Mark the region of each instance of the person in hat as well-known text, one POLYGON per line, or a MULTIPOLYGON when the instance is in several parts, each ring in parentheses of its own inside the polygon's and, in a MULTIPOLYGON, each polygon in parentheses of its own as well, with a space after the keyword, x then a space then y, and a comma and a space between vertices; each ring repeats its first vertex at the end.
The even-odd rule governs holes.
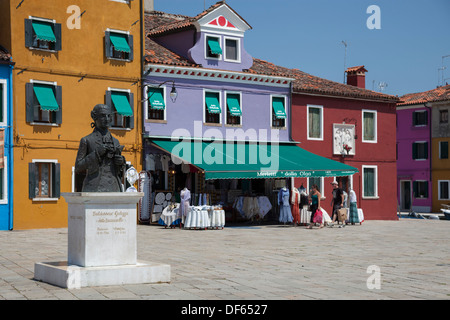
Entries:
POLYGON ((335 223, 337 218, 338 218, 338 210, 342 208, 343 206, 344 198, 344 194, 342 190, 339 186, 337 181, 333 181, 331 184, 333 187, 332 195, 333 195, 331 202, 332 212, 332 222, 331 226, 335 223))

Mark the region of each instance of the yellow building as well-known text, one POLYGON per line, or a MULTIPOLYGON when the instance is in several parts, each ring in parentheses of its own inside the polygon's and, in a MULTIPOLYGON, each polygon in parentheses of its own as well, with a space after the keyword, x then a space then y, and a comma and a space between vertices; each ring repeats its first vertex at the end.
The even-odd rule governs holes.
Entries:
POLYGON ((67 205, 60 193, 75 191, 74 166, 80 138, 92 132, 90 112, 96 104, 103 103, 110 104, 115 112, 111 132, 125 147, 123 155, 137 170, 141 170, 141 88, 140 84, 142 47, 142 1, 116 0, 1 0, 0 5, 0 41, 11 53, 16 64, 13 76, 13 87, 14 185, 14 198, 13 229, 67 227, 67 205))

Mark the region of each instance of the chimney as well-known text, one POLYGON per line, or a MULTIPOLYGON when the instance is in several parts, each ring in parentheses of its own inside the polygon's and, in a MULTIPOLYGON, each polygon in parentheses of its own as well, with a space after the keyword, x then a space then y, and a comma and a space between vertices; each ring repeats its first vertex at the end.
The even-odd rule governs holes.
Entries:
POLYGON ((365 73, 368 71, 363 67, 365 66, 357 66, 355 67, 351 67, 346 70, 347 76, 347 84, 350 85, 365 89, 365 73))
POLYGON ((154 11, 154 0, 144 0, 144 12, 148 12, 149 13, 153 11, 154 11))

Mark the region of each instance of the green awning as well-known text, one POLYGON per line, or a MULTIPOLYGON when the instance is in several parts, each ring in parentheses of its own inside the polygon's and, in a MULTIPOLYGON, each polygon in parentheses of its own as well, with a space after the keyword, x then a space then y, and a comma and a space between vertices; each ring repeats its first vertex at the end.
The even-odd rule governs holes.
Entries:
POLYGON ((51 42, 56 42, 56 38, 54 33, 53 31, 52 24, 47 22, 35 20, 33 20, 32 23, 33 29, 35 33, 38 40, 50 41, 51 42))
POLYGON ((221 113, 221 110, 218 96, 214 93, 207 92, 206 94, 205 92, 205 100, 209 113, 215 113, 213 114, 220 113, 221 113))
POLYGON ((163 95, 163 90, 160 88, 154 88, 148 87, 148 97, 150 105, 151 108, 157 110, 163 110, 165 109, 165 105, 163 95))
POLYGON ((277 119, 286 119, 286 115, 284 103, 284 98, 282 98, 274 97, 272 100, 272 105, 275 115, 277 119))
POLYGON ((324 177, 347 176, 355 174, 357 169, 342 163, 314 154, 303 149, 294 144, 277 144, 273 145, 261 143, 227 142, 208 142, 192 140, 187 138, 179 141, 153 139, 152 141, 155 145, 171 154, 174 159, 180 159, 193 165, 205 171, 205 180, 224 179, 282 178, 297 177, 324 177))
POLYGON ((132 107, 130 106, 128 93, 124 92, 111 92, 111 98, 115 108, 117 112, 118 113, 123 116, 132 116, 133 114, 132 107))
POLYGON ((116 51, 120 51, 128 53, 130 53, 130 48, 128 44, 128 37, 126 34, 114 33, 110 33, 110 39, 116 51))
POLYGON ((54 89, 53 91, 53 86, 40 84, 34 84, 33 89, 37 98, 38 102, 40 106, 41 110, 48 111, 57 111, 59 110, 59 106, 56 99, 54 89))
POLYGON ((242 113, 239 102, 239 95, 235 94, 228 94, 227 97, 227 105, 231 115, 234 116, 241 116, 242 114, 242 113))
POLYGON ((209 38, 208 37, 207 42, 212 54, 222 54, 222 50, 220 46, 219 39, 215 38, 209 38))

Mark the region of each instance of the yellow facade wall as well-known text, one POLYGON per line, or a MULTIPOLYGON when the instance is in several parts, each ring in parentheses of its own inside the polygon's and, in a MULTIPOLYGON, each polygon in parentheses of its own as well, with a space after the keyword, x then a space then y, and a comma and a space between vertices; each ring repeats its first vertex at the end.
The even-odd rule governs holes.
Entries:
POLYGON ((140 16, 140 1, 125 3, 109 0, 55 0, 25 1, 16 9, 21 0, 4 0, 1 9, 9 1, 9 9, 0 11, 0 30, 10 31, 10 35, 0 34, 0 41, 11 53, 16 64, 13 77, 14 115, 14 200, 13 229, 50 228, 67 227, 67 204, 62 196, 56 201, 32 201, 29 197, 28 164, 37 159, 57 160, 61 167, 60 192, 72 192, 72 173, 79 142, 82 137, 92 132, 90 112, 97 103, 105 103, 105 92, 109 88, 130 90, 134 97, 134 129, 110 131, 125 147, 124 156, 139 172, 141 169, 142 131, 140 102, 141 98, 140 77, 141 71, 140 47, 142 35, 139 22, 140 16), (26 122, 26 101, 25 86, 31 80, 48 81, 53 82, 62 87, 62 125, 32 125, 26 122), (62 50, 55 52, 28 49, 25 45, 25 20, 31 16, 52 19, 61 24, 61 36, 62 50), (129 32, 133 37, 134 60, 129 62, 107 59, 105 53, 104 38, 107 28, 129 32), (66 12, 71 5, 78 6, 82 14, 80 29, 69 29, 66 21, 73 22, 74 11, 66 12), (4 21, 2 15, 9 15, 4 21))
POLYGON ((432 138, 432 188, 433 192, 432 199, 432 212, 441 212, 440 209, 443 209, 442 204, 450 204, 450 200, 439 200, 439 180, 446 180, 450 181, 450 159, 439 159, 439 145, 441 141, 446 141, 450 144, 450 136, 445 138, 432 138))

